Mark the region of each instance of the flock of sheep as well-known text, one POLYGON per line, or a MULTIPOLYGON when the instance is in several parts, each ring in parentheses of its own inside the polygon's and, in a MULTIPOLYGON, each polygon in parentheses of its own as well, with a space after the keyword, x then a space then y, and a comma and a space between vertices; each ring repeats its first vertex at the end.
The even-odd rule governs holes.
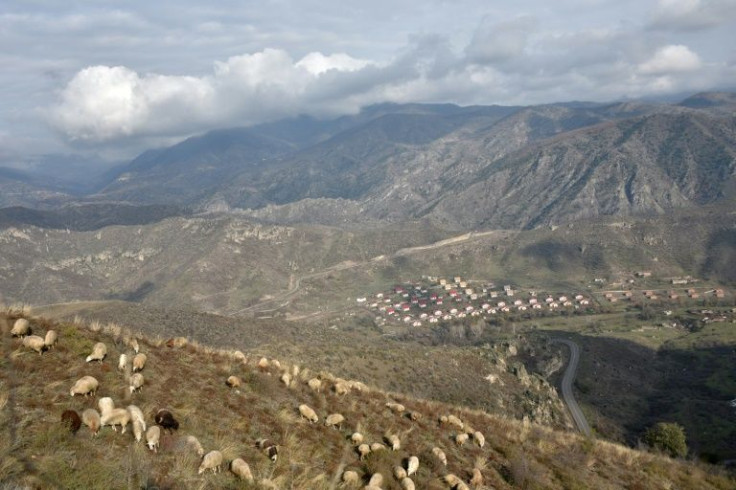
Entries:
MULTIPOLYGON (((101 397, 97 403, 99 410, 90 407, 79 415, 73 410, 65 410, 60 417, 73 433, 85 424, 95 437, 102 428, 108 426, 117 432, 118 425, 124 435, 129 424, 136 442, 144 441, 151 451, 158 452, 162 430, 175 431, 180 425, 170 410, 162 409, 155 414, 154 425, 148 425, 139 406, 116 407, 112 397, 101 397)), ((287 389, 295 388, 300 381, 313 392, 328 390, 339 398, 354 392, 360 393, 367 392, 369 388, 361 382, 350 381, 324 374, 318 377, 309 377, 306 371, 300 372, 299 366, 283 367, 278 361, 263 358, 255 365, 261 372, 280 375, 279 380, 287 389)), ((401 451, 403 441, 415 427, 403 433, 384 432, 383 440, 369 443, 359 429, 349 434, 348 443, 353 446, 356 461, 361 461, 380 451, 401 451)), ((127 343, 133 352, 120 354, 118 368, 127 379, 131 396, 141 390, 145 382, 143 373, 149 357, 139 351, 138 342, 133 338, 127 343)), ((485 445, 485 436, 454 415, 448 413, 437 420, 438 426, 453 430, 448 436, 458 448, 472 440, 480 449, 485 445)), ((40 353, 53 347, 59 337, 50 329, 44 338, 31 335, 29 322, 22 317, 15 321, 11 334, 22 339, 23 345, 40 353)), ((190 435, 185 438, 188 445, 195 449, 201 459, 198 474, 203 474, 209 470, 214 473, 220 472, 225 462, 222 452, 216 450, 205 452, 196 437, 190 435)), ((393 476, 404 490, 414 490, 416 486, 412 478, 420 468, 420 458, 412 453, 403 459, 403 464, 392 469, 393 476)), ((469 489, 469 484, 476 488, 483 486, 483 475, 478 467, 472 469, 468 483, 452 473, 439 475, 449 488, 458 490, 469 489)), ((86 375, 75 381, 70 390, 70 396, 95 396, 100 386, 96 377, 86 375)), ((389 401, 384 405, 393 416, 417 422, 424 417, 419 411, 409 411, 400 403, 389 401)), ((249 465, 242 457, 229 461, 230 472, 244 480, 254 483, 254 477, 249 465)), ((341 430, 344 425, 361 427, 359 423, 350 423, 341 413, 328 413, 323 418, 323 426, 341 430)), ((279 445, 268 439, 260 439, 255 444, 271 461, 276 462, 279 454, 279 445)), ((356 470, 346 469, 341 476, 343 487, 358 488, 364 481, 356 470)), ((302 404, 294 409, 310 424, 319 424, 320 416, 308 404, 302 404)), ((86 358, 87 363, 104 361, 107 356, 107 346, 99 341, 86 358)), ((379 473, 364 476, 368 481, 365 490, 382 489, 385 477, 379 473)), ((447 455, 441 447, 435 445, 430 453, 442 467, 448 467, 447 455)), ((244 382, 234 374, 226 379, 225 384, 236 391, 244 382)), ((274 488, 267 479, 259 482, 261 486, 274 488)), ((244 356, 238 352, 243 363, 248 363, 244 356)))

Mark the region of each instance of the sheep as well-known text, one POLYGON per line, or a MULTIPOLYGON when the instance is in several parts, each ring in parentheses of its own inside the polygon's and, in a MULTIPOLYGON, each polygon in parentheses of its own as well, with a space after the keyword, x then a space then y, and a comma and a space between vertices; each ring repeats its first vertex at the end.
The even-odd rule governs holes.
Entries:
POLYGON ((112 427, 114 431, 117 431, 116 425, 120 425, 122 428, 121 434, 124 434, 127 426, 130 421, 131 417, 129 412, 125 409, 121 408, 117 408, 109 411, 101 416, 101 426, 106 426, 108 425, 112 427))
POLYGON ((357 450, 359 454, 360 458, 360 460, 362 460, 371 453, 371 449, 369 445, 367 443, 363 443, 358 446, 357 450))
POLYGON ((62 424, 66 426, 71 433, 74 434, 78 431, 81 426, 82 422, 79 416, 76 411, 72 410, 65 410, 61 415, 61 420, 62 424))
POLYGON ((123 371, 125 371, 127 366, 127 355, 123 353, 123 354, 120 355, 118 365, 118 370, 123 371))
POLYGON ((483 434, 479 431, 475 431, 472 436, 479 446, 479 447, 483 448, 485 443, 485 438, 483 434))
POLYGON ((318 422, 319 419, 316 413, 312 408, 305 404, 299 405, 299 411, 301 416, 306 419, 310 422, 314 423, 318 422))
POLYGON ((398 436, 394 434, 389 434, 387 433, 384 437, 384 438, 393 451, 399 450, 401 446, 401 444, 400 440, 398 436))
POLYGON ((134 405, 129 405, 126 410, 129 412, 135 438, 136 442, 140 442, 142 438, 146 431, 146 425, 143 414, 140 408, 134 405))
POLYGON ((91 354, 86 357, 86 362, 97 361, 102 362, 107 354, 107 349, 105 344, 101 342, 97 342, 94 346, 91 354))
POLYGON ((415 486, 414 481, 407 477, 399 481, 403 490, 415 490, 415 486))
POLYGON ((146 443, 149 449, 154 452, 157 453, 159 446, 161 431, 159 426, 153 425, 147 429, 146 434, 146 443))
POLYGON ((134 350, 135 354, 138 354, 139 352, 139 346, 138 342, 136 338, 132 338, 130 341, 130 347, 134 350))
POLYGON ((270 364, 267 358, 263 357, 262 357, 257 364, 258 369, 263 372, 268 370, 270 366, 270 364))
POLYGON ((309 380, 308 379, 307 385, 308 383, 309 388, 316 392, 320 392, 322 384, 321 380, 318 378, 313 378, 309 380))
POLYGON ((338 413, 334 413, 327 416, 325 420, 325 426, 330 426, 339 429, 341 428, 341 425, 344 420, 344 416, 338 413))
POLYGON ((230 462, 229 468, 231 472, 242 480, 246 480, 252 483, 254 479, 253 475, 249 466, 242 458, 237 458, 230 462))
POLYGON ((94 437, 98 435, 101 424, 101 420, 100 415, 96 410, 92 408, 87 408, 82 413, 82 421, 90 430, 94 437))
POLYGON ((405 469, 403 467, 399 466, 395 466, 393 469, 393 473, 396 480, 400 481, 405 478, 407 477, 407 473, 405 469))
POLYGON ((147 359, 146 354, 142 353, 138 353, 133 357, 132 364, 133 368, 132 369, 133 372, 139 372, 143 370, 145 366, 147 359))
POLYGON ((19 318, 15 321, 10 333, 14 337, 23 337, 31 334, 31 330, 29 321, 24 318, 19 318))
POLYGON ((410 476, 417 472, 417 471, 419 467, 419 460, 417 456, 411 456, 407 461, 407 476, 410 476))
POLYGON ((472 486, 477 487, 479 487, 483 485, 484 481, 484 479, 481 472, 479 468, 474 468, 472 472, 472 477, 470 481, 469 482, 472 486))
POLYGON ((388 402, 385 406, 391 410, 397 413, 401 413, 405 411, 405 406, 399 403, 392 402, 388 402))
POLYGON ((360 483, 360 478, 357 472, 350 470, 343 472, 342 478, 342 482, 347 486, 356 486, 360 483))
POLYGON ((351 436, 351 442, 355 445, 359 445, 363 442, 364 438, 362 434, 358 432, 354 432, 351 436))
POLYGON ((100 410, 100 414, 103 415, 108 412, 115 408, 112 398, 108 397, 102 397, 98 402, 98 406, 100 410))
POLYGON ((234 375, 232 375, 227 378, 226 383, 227 386, 233 388, 239 388, 241 385, 241 379, 234 375))
POLYGON ((223 461, 223 456, 221 452, 216 450, 213 450, 206 454, 203 458, 197 474, 202 474, 208 469, 215 473, 219 472, 221 466, 223 461))
POLYGON ((84 376, 76 381, 72 387, 70 391, 70 396, 80 395, 84 395, 86 398, 90 393, 94 395, 98 389, 99 383, 95 377, 89 376, 84 376))
POLYGON ((54 330, 49 330, 46 334, 44 340, 44 344, 47 349, 51 348, 55 345, 58 338, 58 333, 54 330))
POLYGON ((142 389, 145 381, 143 375, 140 373, 136 373, 131 376, 129 389, 131 394, 142 389))
POLYGON ((370 445, 371 452, 374 452, 383 450, 387 449, 385 445, 381 443, 375 442, 370 445))
POLYGON ((47 349, 45 344, 44 339, 39 336, 33 335, 23 337, 22 342, 23 346, 31 349, 41 354, 47 349))
POLYGON ((170 339, 166 341, 165 345, 170 348, 181 348, 185 347, 188 343, 188 339, 184 337, 176 337, 174 338, 170 338, 170 339))
POLYGON ((452 489, 457 490, 469 490, 469 487, 459 478, 455 475, 451 473, 444 476, 443 479, 452 489))
POLYGON ((287 388, 291 386, 292 380, 291 375, 288 373, 284 373, 280 378, 280 380, 287 388))
POLYGON ((454 426, 461 430, 463 430, 464 426, 464 424, 459 418, 454 415, 449 415, 447 416, 442 416, 440 419, 440 423, 443 424, 449 424, 454 426))
POLYGON ((439 459, 442 464, 446 466, 447 464, 447 459, 446 455, 444 451, 438 447, 434 447, 431 452, 439 459))
POLYGON ((369 481, 368 486, 380 487, 383 483, 383 475, 380 473, 374 473, 371 477, 369 481))
POLYGON ((368 391, 368 387, 364 383, 357 381, 350 381, 349 384, 350 388, 362 393, 362 392, 366 392, 368 391))
POLYGON ((408 413, 407 416, 410 420, 415 421, 415 422, 421 420, 422 416, 422 414, 418 412, 414 411, 412 411, 408 413))
POLYGON ((336 395, 341 396, 346 394, 350 392, 350 387, 347 383, 343 381, 344 382, 339 382, 334 385, 333 389, 336 395))
POLYGON ((199 441, 196 437, 192 435, 188 435, 185 439, 185 443, 194 449, 198 456, 201 457, 204 455, 204 450, 199 441))
POLYGON ((178 430, 179 426, 179 422, 176 420, 171 412, 165 409, 160 409, 156 414, 154 418, 156 424, 161 426, 164 429, 168 429, 169 431, 178 430))
POLYGON ((266 439, 260 439, 256 442, 256 446, 264 452, 269 458, 272 462, 276 462, 278 458, 278 447, 272 440, 266 439))
POLYGON ((275 359, 271 360, 271 366, 278 370, 281 370, 281 365, 279 361, 275 359))
POLYGON ((461 446, 465 444, 469 438, 468 434, 464 433, 461 433, 456 435, 454 439, 456 444, 459 446, 461 446))

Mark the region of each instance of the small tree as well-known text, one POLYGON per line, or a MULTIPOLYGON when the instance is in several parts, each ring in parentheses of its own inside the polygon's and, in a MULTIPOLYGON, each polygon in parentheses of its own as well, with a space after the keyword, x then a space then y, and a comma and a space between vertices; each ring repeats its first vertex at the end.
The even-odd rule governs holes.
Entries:
POLYGON ((659 422, 647 430, 644 436, 644 442, 651 447, 659 450, 668 454, 672 457, 683 457, 687 455, 688 449, 686 443, 686 435, 683 427, 676 423, 659 422))

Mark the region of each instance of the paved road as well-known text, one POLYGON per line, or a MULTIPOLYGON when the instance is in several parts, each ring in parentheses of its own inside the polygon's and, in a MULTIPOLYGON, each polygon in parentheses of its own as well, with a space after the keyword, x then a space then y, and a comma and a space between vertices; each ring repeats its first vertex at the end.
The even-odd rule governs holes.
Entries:
POLYGON ((575 378, 580 355, 580 348, 576 343, 570 340, 562 339, 554 339, 551 341, 562 343, 568 346, 570 350, 570 359, 562 380, 562 392, 563 398, 566 403, 576 425, 581 433, 587 436, 591 436, 591 429, 585 417, 575 399, 572 390, 572 384, 575 378))

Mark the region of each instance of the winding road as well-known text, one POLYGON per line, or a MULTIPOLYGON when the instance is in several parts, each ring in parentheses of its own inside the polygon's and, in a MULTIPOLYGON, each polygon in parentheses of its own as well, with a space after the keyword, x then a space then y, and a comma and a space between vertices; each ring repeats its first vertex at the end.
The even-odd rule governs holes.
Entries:
POLYGON ((565 339, 552 339, 552 342, 564 343, 570 350, 570 359, 563 376, 561 386, 563 398, 579 431, 586 436, 591 436, 591 429, 575 398, 572 391, 572 384, 575 378, 578 364, 580 357, 580 348, 575 342, 565 339))

